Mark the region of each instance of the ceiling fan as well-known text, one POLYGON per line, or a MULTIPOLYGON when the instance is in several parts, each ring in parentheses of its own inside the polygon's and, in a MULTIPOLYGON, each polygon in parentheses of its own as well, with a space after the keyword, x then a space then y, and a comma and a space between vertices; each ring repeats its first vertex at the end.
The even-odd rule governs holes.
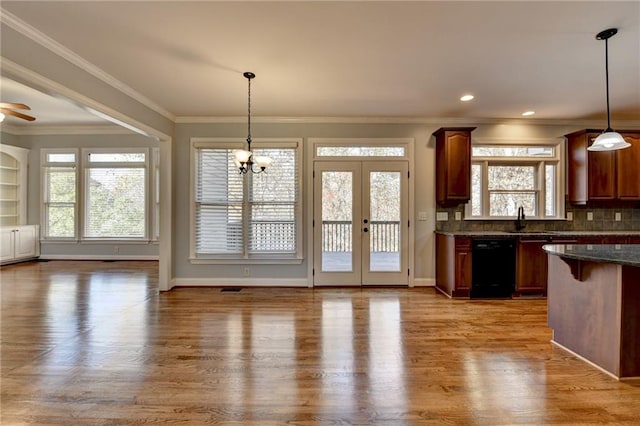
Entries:
POLYGON ((14 110, 30 110, 31 108, 25 104, 19 103, 10 103, 0 102, 0 121, 4 120, 5 115, 10 115, 29 121, 34 121, 35 117, 16 111, 14 110))

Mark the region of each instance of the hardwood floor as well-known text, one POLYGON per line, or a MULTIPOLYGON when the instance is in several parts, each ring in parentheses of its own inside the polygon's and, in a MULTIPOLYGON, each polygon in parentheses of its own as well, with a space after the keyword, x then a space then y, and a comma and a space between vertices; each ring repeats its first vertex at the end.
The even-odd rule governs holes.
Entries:
POLYGON ((1 424, 93 424, 174 423, 242 425, 322 425, 535 424, 638 424, 640 420, 640 383, 617 381, 550 344, 550 331, 546 325, 546 300, 461 301, 448 299, 431 289, 243 289, 237 292, 211 288, 181 288, 158 294, 156 262, 70 262, 54 261, 2 267, 1 360, 1 424))

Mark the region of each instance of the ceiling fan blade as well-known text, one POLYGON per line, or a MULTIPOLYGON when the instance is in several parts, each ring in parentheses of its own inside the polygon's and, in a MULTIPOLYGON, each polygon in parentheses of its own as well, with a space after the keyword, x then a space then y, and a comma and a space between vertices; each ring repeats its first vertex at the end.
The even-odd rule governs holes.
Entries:
POLYGON ((35 119, 36 118, 16 111, 2 107, 0 110, 3 113, 7 115, 11 115, 28 121, 34 121, 35 119))
POLYGON ((29 110, 32 109, 28 106, 22 103, 8 103, 0 102, 0 108, 17 109, 29 110))

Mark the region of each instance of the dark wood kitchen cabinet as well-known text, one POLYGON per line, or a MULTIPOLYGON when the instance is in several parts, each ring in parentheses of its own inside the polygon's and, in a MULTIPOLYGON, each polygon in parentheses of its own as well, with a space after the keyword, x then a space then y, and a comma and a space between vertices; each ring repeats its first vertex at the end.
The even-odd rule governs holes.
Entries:
POLYGON ((514 297, 526 295, 537 295, 546 296, 547 286, 547 255, 542 248, 544 244, 550 244, 550 240, 545 238, 519 238, 516 247, 516 285, 514 297))
POLYGON ((610 201, 614 200, 629 201, 635 201, 640 200, 640 174, 638 168, 640 161, 640 132, 620 131, 627 142, 631 143, 631 147, 614 151, 588 151, 587 149, 601 132, 600 130, 586 129, 566 135, 567 141, 568 165, 568 194, 569 202, 573 204, 585 204, 590 201, 610 201))
POLYGON ((640 200, 640 132, 636 133, 627 133, 623 134, 626 141, 631 144, 631 147, 616 151, 617 187, 617 198, 621 200, 627 200, 636 201, 640 200))
POLYGON ((469 297, 472 283, 472 239, 468 237, 463 237, 441 234, 436 234, 436 288, 450 297, 469 297))
POLYGON ((569 237, 545 235, 546 236, 525 236, 518 238, 516 249, 516 288, 513 297, 526 296, 547 296, 548 265, 548 254, 544 251, 542 247, 547 244, 574 244, 578 243, 578 239, 569 237))
POLYGON ((468 202, 471 195, 471 133, 476 127, 443 127, 433 133, 436 141, 436 202, 442 206, 454 206, 468 202))

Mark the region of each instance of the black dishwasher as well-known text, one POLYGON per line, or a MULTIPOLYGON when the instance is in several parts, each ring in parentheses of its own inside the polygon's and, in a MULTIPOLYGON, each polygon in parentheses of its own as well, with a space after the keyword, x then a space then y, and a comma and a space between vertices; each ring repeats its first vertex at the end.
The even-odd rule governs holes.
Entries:
POLYGON ((516 244, 514 239, 508 238, 501 238, 497 239, 474 239, 472 245, 472 286, 470 298, 503 298, 510 297, 515 289, 516 267, 516 244))

